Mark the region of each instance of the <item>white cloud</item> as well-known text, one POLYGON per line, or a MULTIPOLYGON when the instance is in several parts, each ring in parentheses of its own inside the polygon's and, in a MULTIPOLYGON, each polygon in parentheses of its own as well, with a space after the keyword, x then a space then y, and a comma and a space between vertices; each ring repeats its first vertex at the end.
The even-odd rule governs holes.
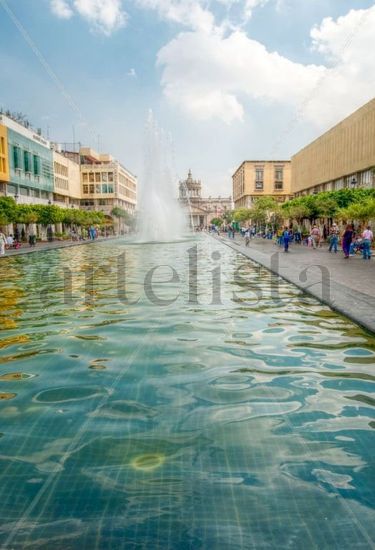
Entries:
POLYGON ((214 27, 215 20, 212 12, 203 7, 199 0, 136 0, 136 4, 143 9, 151 9, 157 11, 160 18, 174 22, 196 30, 201 30, 207 32, 211 31, 214 27))
POLYGON ((352 10, 346 15, 335 20, 328 18, 311 31, 312 47, 322 54, 326 63, 321 65, 305 65, 292 61, 276 52, 270 52, 259 42, 251 39, 242 31, 238 30, 226 36, 216 29, 206 32, 197 31, 182 33, 161 49, 158 55, 158 64, 162 69, 162 85, 167 98, 187 113, 199 119, 219 118, 227 123, 243 120, 246 104, 249 100, 288 105, 300 111, 303 117, 321 127, 335 122, 373 97, 375 88, 375 57, 372 52, 372 44, 375 31, 375 6, 365 10, 352 10))
POLYGON ((54 14, 58 17, 62 19, 68 19, 72 17, 73 15, 73 11, 68 3, 64 0, 52 0, 51 3, 51 9, 54 14))
POLYGON ((130 69, 127 74, 127 76, 134 78, 138 77, 137 76, 137 74, 134 68, 130 68, 130 69))
POLYGON ((127 15, 123 9, 123 4, 121 0, 51 0, 51 9, 54 14, 61 18, 69 19, 75 12, 88 22, 93 30, 101 32, 104 34, 109 35, 114 31, 125 25, 127 20, 127 15))
POLYGON ((198 118, 203 119, 217 117, 228 123, 237 120, 242 120, 244 113, 243 101, 244 96, 255 99, 293 103, 305 95, 318 81, 325 69, 321 67, 301 65, 293 62, 275 52, 270 52, 260 43, 247 37, 244 32, 237 31, 224 38, 220 33, 205 34, 194 32, 181 34, 160 51, 158 57, 158 64, 163 67, 162 83, 166 95, 170 100, 198 118))

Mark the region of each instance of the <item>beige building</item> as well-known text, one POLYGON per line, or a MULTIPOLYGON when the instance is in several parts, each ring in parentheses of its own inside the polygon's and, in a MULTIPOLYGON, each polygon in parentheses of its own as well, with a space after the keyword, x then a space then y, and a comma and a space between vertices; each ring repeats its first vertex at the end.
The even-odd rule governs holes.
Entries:
POLYGON ((359 187, 368 188, 375 187, 375 98, 310 144, 292 157, 292 191, 296 196, 326 191, 359 187))
POLYGON ((213 218, 220 217, 228 211, 232 210, 232 197, 211 197, 205 198, 201 196, 202 187, 201 180, 194 180, 190 169, 187 179, 179 182, 179 201, 186 210, 190 223, 195 229, 206 227, 210 224, 213 218))
POLYGON ((120 208, 132 215, 135 213, 137 201, 137 178, 109 154, 100 154, 90 148, 80 148, 81 189, 82 196, 81 203, 81 208, 86 209, 100 210, 110 217, 113 208, 120 208))
POLYGON ((63 207, 75 206, 80 207, 81 191, 81 184, 80 167, 77 161, 72 160, 56 150, 53 150, 53 162, 54 184, 53 200, 54 204, 63 207))
POLYGON ((232 177, 233 187, 233 198, 235 208, 250 208, 255 200, 260 197, 271 196, 280 202, 287 200, 291 195, 291 162, 286 160, 278 161, 269 161, 253 160, 251 161, 245 161, 241 164, 232 177))

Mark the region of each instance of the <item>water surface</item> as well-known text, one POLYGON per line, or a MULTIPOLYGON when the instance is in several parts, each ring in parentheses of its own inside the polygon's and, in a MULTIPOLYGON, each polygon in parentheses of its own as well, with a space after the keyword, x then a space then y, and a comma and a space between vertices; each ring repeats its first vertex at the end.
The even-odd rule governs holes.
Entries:
POLYGON ((374 539, 374 393, 375 338, 232 250, 205 236, 191 242, 135 245, 116 241, 4 259, 0 263, 0 543, 4 548, 155 549, 370 548, 374 539), (196 245, 198 264, 194 264, 196 245))

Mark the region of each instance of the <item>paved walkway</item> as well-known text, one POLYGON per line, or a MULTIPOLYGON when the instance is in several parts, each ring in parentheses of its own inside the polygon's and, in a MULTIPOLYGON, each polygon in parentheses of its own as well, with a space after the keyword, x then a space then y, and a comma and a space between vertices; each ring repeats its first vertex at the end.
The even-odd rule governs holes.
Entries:
POLYGON ((316 250, 300 245, 291 245, 288 255, 272 241, 261 239, 251 239, 250 246, 246 247, 242 238, 237 236, 234 241, 225 237, 219 237, 220 240, 229 246, 309 293, 328 305, 333 309, 345 315, 369 330, 375 333, 375 256, 370 261, 364 260, 358 255, 345 260, 341 250, 336 254, 330 254, 326 246, 316 250))
POLYGON ((33 253, 43 251, 53 250, 61 248, 68 248, 68 247, 92 244, 95 242, 105 241, 118 238, 118 237, 100 237, 94 241, 90 240, 80 241, 58 241, 38 243, 34 247, 30 247, 29 244, 23 243, 20 249, 10 249, 5 251, 5 255, 0 256, 0 260, 9 257, 33 253))

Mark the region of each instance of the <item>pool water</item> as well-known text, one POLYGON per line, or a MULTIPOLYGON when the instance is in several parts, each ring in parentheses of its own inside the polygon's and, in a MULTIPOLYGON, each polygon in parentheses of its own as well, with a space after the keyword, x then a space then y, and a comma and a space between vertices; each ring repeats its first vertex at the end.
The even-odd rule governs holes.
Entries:
POLYGON ((118 240, 5 259, 0 262, 0 548, 113 549, 156 549, 371 548, 375 539, 374 427, 375 337, 212 238, 203 236, 183 242, 139 245, 118 240))

